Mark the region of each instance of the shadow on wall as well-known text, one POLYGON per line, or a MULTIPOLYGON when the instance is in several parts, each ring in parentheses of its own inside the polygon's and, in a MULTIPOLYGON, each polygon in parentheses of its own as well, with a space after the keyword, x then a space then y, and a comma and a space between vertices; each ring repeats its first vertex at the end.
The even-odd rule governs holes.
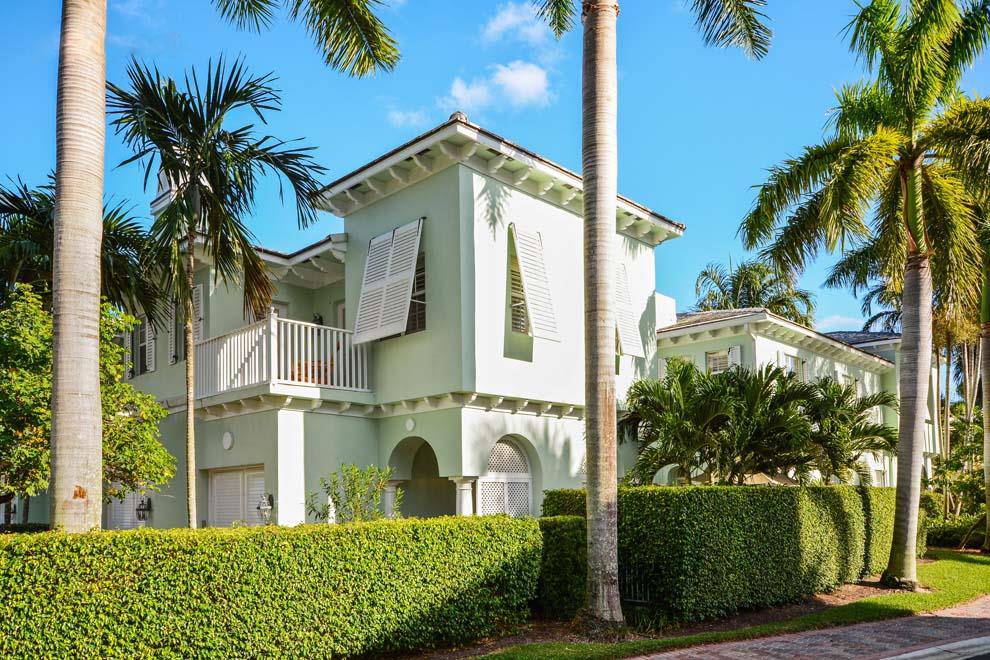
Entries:
POLYGON ((484 219, 492 235, 493 239, 497 236, 498 230, 505 227, 505 208, 511 194, 507 186, 486 175, 480 196, 486 210, 484 219))

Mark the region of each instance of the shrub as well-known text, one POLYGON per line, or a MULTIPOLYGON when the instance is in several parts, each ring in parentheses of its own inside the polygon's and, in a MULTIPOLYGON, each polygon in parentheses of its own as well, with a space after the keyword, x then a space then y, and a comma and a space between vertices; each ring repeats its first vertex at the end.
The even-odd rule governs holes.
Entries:
POLYGON ((939 519, 932 520, 928 526, 928 542, 932 545, 938 547, 958 548, 962 544, 964 536, 975 527, 966 544, 966 548, 981 548, 984 542, 986 526, 981 513, 977 515, 961 516, 949 520, 939 519))
POLYGON ((567 620, 574 617, 578 610, 585 607, 587 599, 586 571, 587 553, 585 518, 576 516, 558 516, 539 519, 543 540, 542 563, 536 608, 544 617, 567 620))
MULTIPOLYGON (((886 566, 893 523, 893 489, 861 489, 845 486, 801 488, 781 487, 640 487, 619 489, 619 539, 620 581, 626 605, 640 606, 652 618, 688 621, 723 616, 742 609, 772 606, 786 603, 860 579, 867 567, 874 573, 886 566)), ((583 490, 547 491, 544 500, 543 515, 552 516, 585 511, 583 490)), ((562 576, 583 585, 585 572, 574 573, 569 565, 562 576)), ((558 570, 554 562, 545 562, 544 571, 558 570)))
POLYGON ((461 643, 523 621, 536 594, 542 540, 537 521, 495 517, 395 520, 338 525, 191 530, 141 530, 70 535, 54 532, 0 536, 0 657, 22 656, 73 657, 169 656, 176 657, 319 657, 408 650, 461 643))

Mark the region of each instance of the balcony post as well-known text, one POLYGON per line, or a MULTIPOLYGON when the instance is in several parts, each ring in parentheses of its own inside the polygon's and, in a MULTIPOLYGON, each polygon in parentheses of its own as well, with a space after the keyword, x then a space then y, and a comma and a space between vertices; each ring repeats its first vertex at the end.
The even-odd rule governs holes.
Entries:
POLYGON ((278 380, 278 316, 270 312, 267 318, 267 329, 268 353, 267 357, 268 367, 268 378, 269 382, 274 382, 278 380))

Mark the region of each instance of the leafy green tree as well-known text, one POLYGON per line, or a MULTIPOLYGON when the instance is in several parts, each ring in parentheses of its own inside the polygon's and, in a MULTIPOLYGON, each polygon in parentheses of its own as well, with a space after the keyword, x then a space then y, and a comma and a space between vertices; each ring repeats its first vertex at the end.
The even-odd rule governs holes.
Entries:
POLYGON ((793 277, 782 273, 766 263, 758 260, 744 261, 734 268, 715 263, 708 264, 698 277, 695 285, 697 300, 695 309, 699 311, 751 308, 764 308, 777 315, 808 327, 814 327, 814 298, 811 292, 797 287, 793 277))
POLYGON ((809 440, 813 458, 809 465, 818 472, 823 482, 830 484, 834 478, 843 483, 851 481, 854 474, 858 475, 862 483, 871 483, 871 476, 861 458, 867 453, 895 453, 897 448, 897 434, 895 429, 883 423, 879 415, 884 407, 897 409, 897 398, 891 393, 885 391, 860 397, 855 384, 842 384, 831 378, 824 377, 815 382, 812 398, 804 406, 804 413, 809 417, 813 429, 809 440))
MULTIPOLYGON (((52 283, 52 257, 54 250, 54 217, 55 203, 54 176, 47 183, 34 189, 19 181, 9 186, 0 185, 0 273, 9 291, 17 283, 31 284, 37 293, 50 298, 52 283)), ((150 319, 157 320, 163 300, 157 278, 147 257, 149 242, 148 235, 122 201, 112 206, 104 206, 103 215, 101 274, 101 292, 103 297, 123 309, 143 311, 150 319)))
POLYGON ((266 315, 275 289, 267 267, 253 246, 254 238, 245 221, 254 207, 257 184, 268 174, 288 183, 294 195, 299 226, 306 226, 316 219, 315 203, 320 187, 317 176, 325 171, 311 159, 312 148, 296 146, 259 132, 255 124, 232 125, 243 110, 265 122, 266 113, 280 109, 280 100, 271 75, 257 77, 250 75, 240 60, 228 67, 222 58, 209 71, 202 87, 195 72, 186 76, 183 86, 134 61, 128 68, 129 90, 109 83, 108 104, 115 128, 135 154, 124 163, 143 161, 147 181, 157 163, 159 173, 170 185, 170 201, 158 214, 151 228, 153 261, 164 271, 164 287, 181 305, 185 337, 187 514, 189 527, 196 527, 195 389, 193 292, 198 244, 212 263, 217 281, 242 284, 245 306, 259 318, 266 315))
MULTIPOLYGON (((373 465, 362 468, 352 464, 342 464, 340 470, 320 479, 322 494, 310 493, 307 499, 307 511, 318 521, 343 523, 382 519, 386 515, 381 505, 381 498, 392 475, 392 467, 383 468, 373 465)), ((399 517, 403 495, 403 490, 396 488, 392 510, 392 517, 399 517)))
POLYGON ((962 73, 976 60, 990 39, 990 16, 984 0, 923 0, 907 3, 896 0, 873 0, 862 5, 848 28, 852 48, 877 77, 874 81, 842 87, 831 121, 833 133, 823 144, 807 148, 802 155, 774 168, 740 229, 748 248, 765 246, 765 256, 784 270, 799 271, 821 251, 851 247, 868 253, 879 274, 901 294, 902 327, 897 505, 894 540, 884 582, 909 588, 917 586, 916 545, 926 409, 932 354, 933 270, 951 274, 960 305, 978 289, 980 256, 972 208, 972 190, 984 184, 990 165, 990 100, 964 98, 956 89, 962 73), (872 231, 865 216, 874 210, 872 231))
MULTIPOLYGON (((49 488, 51 475, 51 414, 53 326, 51 315, 45 310, 41 298, 27 285, 17 285, 0 311, 0 502, 19 496, 32 496, 49 488)), ((175 468, 174 459, 159 441, 159 425, 167 413, 153 396, 139 391, 122 380, 126 367, 127 350, 115 339, 135 326, 137 320, 121 313, 110 303, 103 304, 100 328, 100 369, 102 412, 104 501, 123 497, 129 492, 155 490, 172 478, 175 468)))

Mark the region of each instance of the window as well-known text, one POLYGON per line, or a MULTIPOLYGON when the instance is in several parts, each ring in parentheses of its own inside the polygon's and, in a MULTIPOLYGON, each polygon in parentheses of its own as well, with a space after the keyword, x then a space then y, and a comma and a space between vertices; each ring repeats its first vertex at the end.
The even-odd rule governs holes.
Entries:
POLYGON ((504 437, 496 443, 489 457, 487 473, 478 480, 478 492, 479 510, 482 515, 499 514, 506 514, 517 517, 531 515, 531 501, 532 481, 529 463, 524 452, 516 443, 504 437))
POLYGON ((132 370, 135 377, 155 370, 155 335, 154 328, 145 317, 140 317, 139 322, 132 333, 132 370))
POLYGON ((263 498, 267 497, 263 467, 211 471, 209 479, 209 497, 208 524, 212 527, 227 527, 235 525, 259 525, 263 523, 260 513, 260 506, 263 498))
POLYGON ((887 485, 886 480, 886 472, 882 469, 876 469, 874 473, 872 481, 872 485, 878 487, 887 485))
POLYGON ((783 369, 785 373, 794 375, 799 380, 805 380, 804 367, 804 361, 796 355, 784 355, 783 364, 783 369))
MULTIPOLYGON (((544 248, 540 233, 527 231, 519 228, 514 224, 509 224, 509 255, 515 258, 515 267, 518 271, 520 283, 518 287, 514 286, 510 300, 515 301, 519 298, 524 304, 527 333, 536 338, 559 341, 553 301, 549 278, 544 257, 544 248)), ((513 306, 513 326, 517 321, 516 312, 513 306)), ((523 318, 519 315, 518 322, 521 328, 523 318)))
POLYGON ((510 248, 509 264, 511 327, 511 331, 530 335, 530 325, 522 277, 517 256, 514 249, 510 248))
POLYGON ((426 329, 426 279, 425 256, 421 251, 417 257, 416 265, 405 333, 408 334, 421 331, 426 329))
POLYGON ((730 362, 729 349, 719 351, 705 353, 707 371, 711 374, 717 374, 728 370, 730 366, 730 362))

